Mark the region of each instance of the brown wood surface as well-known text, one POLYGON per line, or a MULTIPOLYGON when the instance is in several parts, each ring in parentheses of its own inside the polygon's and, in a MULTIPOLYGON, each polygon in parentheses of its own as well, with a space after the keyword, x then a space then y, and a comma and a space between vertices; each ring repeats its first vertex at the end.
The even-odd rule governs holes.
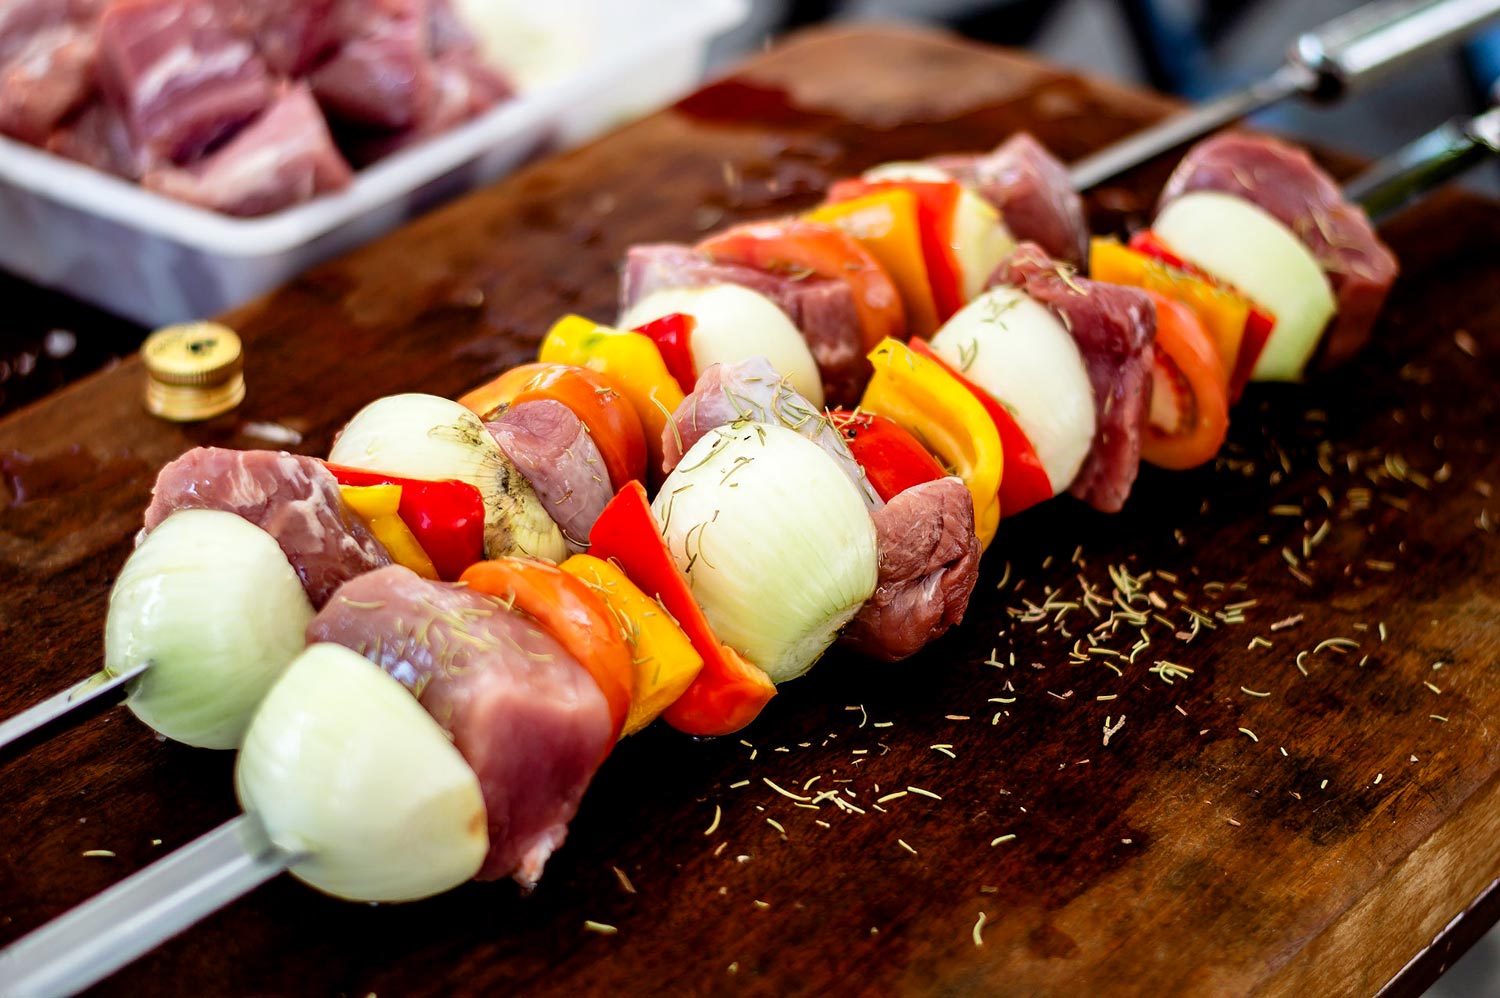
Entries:
MULTIPOLYGON (((658 729, 624 743, 605 765, 538 891, 524 898, 509 884, 474 884, 421 904, 380 908, 333 902, 285 877, 206 921, 101 986, 101 994, 210 994, 1372 994, 1500 875, 1500 751, 1489 723, 1500 705, 1500 609, 1495 390, 1500 378, 1500 204, 1447 192, 1385 228, 1405 268, 1373 346, 1352 367, 1302 387, 1254 388, 1238 409, 1225 461, 1189 474, 1145 471, 1125 512, 1109 518, 1062 499, 1003 524, 964 627, 913 662, 887 667, 836 655, 784 691, 745 737, 698 743, 658 729), (1096 622, 1078 602, 1080 578, 1109 598, 1112 565, 1142 577, 1160 608, 1136 657, 1070 658, 1071 639, 1096 622), (800 807, 764 781, 803 797, 838 788, 852 809, 800 807), (1188 642, 1184 601, 1214 623, 1188 642), (1169 684, 1148 669, 1161 660, 1195 670, 1169 684), (586 918, 618 926, 613 937, 585 931, 586 918), (1213 613, 1254 599, 1234 624, 1213 613), (1314 647, 1347 636, 1358 648, 1314 647)), ((611 317, 615 262, 633 241, 691 238, 713 225, 805 207, 831 178, 889 159, 984 148, 1025 127, 1069 159, 1171 109, 1158 98, 1081 81, 1015 56, 927 35, 867 29, 805 36, 685 103, 439 212, 232 315, 247 340, 249 395, 241 411, 206 425, 174 428, 142 413, 136 360, 67 388, 0 423, 0 645, 7 660, 0 715, 7 715, 97 668, 107 588, 129 549, 156 468, 193 444, 260 445, 251 423, 274 422, 303 433, 302 451, 323 453, 335 429, 368 399, 399 390, 455 394, 523 357, 561 311, 611 317)), ((165 744, 118 708, 0 767, 0 945, 13 939, 234 814, 229 756, 165 744)), ((1165 174, 1160 164, 1090 199, 1101 230, 1138 216, 1165 174)), ((1123 627, 1105 643, 1128 656, 1140 638, 1123 627)))

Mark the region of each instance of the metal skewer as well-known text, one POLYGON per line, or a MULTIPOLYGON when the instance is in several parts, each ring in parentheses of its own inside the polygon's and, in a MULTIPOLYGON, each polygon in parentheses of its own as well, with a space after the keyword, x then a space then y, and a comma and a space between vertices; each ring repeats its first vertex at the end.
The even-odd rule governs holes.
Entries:
POLYGON ((241 815, 112 887, 33 932, 0 953, 0 993, 10 998, 64 998, 83 990, 305 858, 284 851, 271 842, 259 820, 252 815, 241 815))
POLYGON ((1377 220, 1393 213, 1423 193, 1457 176, 1492 156, 1500 155, 1500 106, 1471 119, 1456 119, 1442 125, 1385 158, 1350 181, 1345 190, 1349 197, 1360 202, 1371 217, 1377 220))
POLYGON ((1488 20, 1500 16, 1500 0, 1383 0, 1363 6, 1296 39, 1285 64, 1264 80, 1148 128, 1075 163, 1069 172, 1076 190, 1086 190, 1155 157, 1255 111, 1298 94, 1324 101, 1334 100, 1404 66, 1432 50, 1456 40, 1488 20))
POLYGON ((107 706, 125 698, 129 693, 134 681, 147 671, 150 663, 144 663, 118 675, 100 671, 11 718, 0 723, 0 753, 12 745, 91 705, 107 706))
MULTIPOLYGON (((284 851, 271 842, 257 817, 246 813, 80 905, 0 951, 0 993, 10 998, 63 998, 87 988, 193 924, 308 857, 284 851)), ((1468 122, 1445 125, 1361 174, 1345 190, 1375 214, 1385 206, 1397 206, 1449 179, 1489 153, 1500 153, 1500 108, 1468 122)), ((118 680, 125 683, 140 670, 118 680)))

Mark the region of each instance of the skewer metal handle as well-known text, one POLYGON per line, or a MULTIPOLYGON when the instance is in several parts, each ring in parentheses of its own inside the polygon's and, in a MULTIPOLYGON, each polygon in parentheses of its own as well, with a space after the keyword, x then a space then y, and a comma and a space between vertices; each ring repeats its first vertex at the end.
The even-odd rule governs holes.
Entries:
POLYGON ((128 695, 131 684, 149 668, 148 662, 115 676, 100 672, 60 692, 0 724, 0 751, 58 721, 63 717, 90 705, 115 702, 128 695))
POLYGON ((1349 90, 1364 85, 1401 68, 1437 48, 1457 40, 1491 19, 1500 17, 1500 0, 1386 0, 1365 5, 1297 39, 1292 48, 1291 59, 1317 76, 1316 97, 1335 100, 1349 90))
POLYGON ((65 998, 82 991, 303 859, 272 844, 258 818, 243 814, 39 928, 0 953, 0 993, 9 998, 65 998))
POLYGON ((1346 195, 1361 204, 1372 218, 1377 219, 1391 214, 1425 192, 1461 174, 1491 156, 1500 155, 1500 107, 1472 119, 1449 121, 1380 161, 1350 181, 1345 188, 1346 195))
POLYGON ((1289 60, 1270 76, 1246 88, 1160 122, 1073 164, 1069 174, 1076 190, 1083 191, 1240 118, 1299 93, 1332 100, 1461 37, 1488 20, 1500 17, 1500 0, 1383 0, 1364 6, 1296 39, 1289 60))

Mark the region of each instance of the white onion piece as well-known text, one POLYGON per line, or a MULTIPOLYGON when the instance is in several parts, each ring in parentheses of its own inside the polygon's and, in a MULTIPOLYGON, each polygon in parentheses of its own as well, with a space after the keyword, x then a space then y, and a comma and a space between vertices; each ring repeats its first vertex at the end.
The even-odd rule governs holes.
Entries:
POLYGON ((338 645, 317 643, 292 662, 253 718, 235 769, 236 792, 244 809, 260 817, 272 841, 287 851, 309 855, 290 872, 321 891, 349 900, 391 902, 419 899, 454 888, 476 875, 488 850, 487 817, 478 779, 441 729, 401 684, 353 651, 338 645))
MULTIPOLYGON (((955 206, 951 244, 960 273, 964 301, 969 301, 981 294, 989 278, 1016 246, 1016 241, 996 209, 968 186, 960 184, 960 193, 955 206)), ((920 162, 893 162, 876 167, 863 175, 866 180, 908 180, 920 182, 952 182, 952 176, 940 168, 920 162)))
POLYGON ((166 737, 198 747, 229 749, 239 746, 252 714, 284 668, 305 646, 304 632, 314 613, 300 579, 271 535, 240 517, 224 511, 188 509, 172 514, 147 536, 126 561, 112 589, 105 627, 105 671, 115 676, 147 662, 148 669, 137 681, 126 704, 142 721, 166 737))
POLYGON ((485 555, 491 558, 519 554, 559 562, 570 553, 560 530, 527 480, 505 455, 477 415, 456 402, 436 396, 411 393, 380 398, 366 406, 351 419, 333 445, 329 458, 330 462, 401 477, 432 480, 455 479, 473 484, 480 490, 485 506, 485 555))
POLYGON ((667 479, 652 505, 668 545, 720 640, 739 651, 779 684, 805 673, 874 591, 877 578, 877 548, 873 522, 852 482, 822 448, 783 426, 742 422, 715 429, 699 440, 667 479))
POLYGON ((953 316, 931 340, 933 351, 1005 406, 1033 446, 1051 482, 1054 495, 1065 491, 1075 478, 1092 445, 1096 424, 1095 398, 1077 342, 1052 312, 1014 287, 997 287, 980 296, 953 316))
POLYGON ((802 334, 783 310, 761 294, 738 285, 723 284, 697 288, 674 288, 655 291, 628 308, 618 323, 620 328, 631 329, 673 313, 689 314, 697 321, 689 340, 696 375, 715 363, 732 363, 757 356, 765 357, 777 372, 789 378, 793 387, 819 410, 825 404, 820 372, 802 334))
POLYGON ((1254 367, 1253 380, 1298 381, 1337 307, 1328 278, 1309 250, 1291 230, 1261 208, 1241 198, 1217 192, 1197 191, 1173 200, 1160 212, 1151 228, 1174 254, 1238 291, 1275 316, 1272 334, 1254 367))

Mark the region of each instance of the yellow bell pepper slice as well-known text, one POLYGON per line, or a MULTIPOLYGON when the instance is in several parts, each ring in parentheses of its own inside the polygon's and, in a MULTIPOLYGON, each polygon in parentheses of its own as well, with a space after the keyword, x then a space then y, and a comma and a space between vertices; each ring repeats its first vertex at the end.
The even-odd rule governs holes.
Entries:
POLYGON ((838 227, 865 247, 890 276, 904 302, 912 335, 929 339, 939 326, 930 279, 922 249, 915 197, 909 191, 893 189, 848 200, 822 205, 805 215, 808 220, 838 227))
POLYGON ((669 371, 654 342, 643 334, 615 329, 575 315, 568 315, 557 321, 545 336, 539 351, 539 361, 580 366, 608 375, 622 394, 636 410, 644 428, 653 477, 660 477, 663 461, 663 438, 672 412, 685 399, 682 390, 669 371))
POLYGON ((642 729, 684 694, 703 667, 703 660, 686 635, 662 605, 639 589, 615 563, 592 556, 573 555, 559 566, 562 570, 580 579, 601 598, 620 625, 633 651, 634 688, 632 701, 622 734, 632 734, 642 729))
POLYGON ((1222 365, 1227 385, 1235 369, 1251 306, 1247 300, 1210 282, 1176 269, 1111 239, 1094 238, 1090 245, 1090 277, 1103 282, 1129 286, 1162 294, 1182 303, 1196 314, 1209 334, 1222 365))
POLYGON ((439 576, 433 562, 398 513, 403 488, 395 483, 367 486, 339 485, 344 504, 361 519, 386 549, 395 563, 407 567, 424 578, 436 580, 439 576))
POLYGON ((875 369, 859 408, 891 419, 914 435, 965 483, 974 500, 976 534, 985 549, 993 539, 1000 519, 999 488, 1004 468, 1003 449, 998 429, 982 405, 968 389, 939 364, 912 351, 906 344, 887 338, 868 355, 875 369))

